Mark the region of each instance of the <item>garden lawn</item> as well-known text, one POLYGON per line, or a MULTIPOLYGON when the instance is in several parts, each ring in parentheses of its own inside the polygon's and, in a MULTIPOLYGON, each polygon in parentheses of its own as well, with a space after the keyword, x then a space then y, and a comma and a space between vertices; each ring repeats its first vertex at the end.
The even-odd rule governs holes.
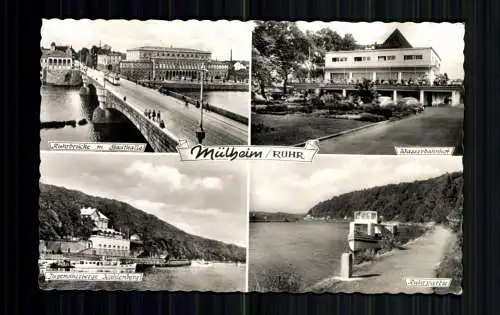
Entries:
POLYGON ((258 114, 252 113, 251 119, 252 127, 251 141, 252 145, 294 145, 303 142, 307 140, 314 139, 366 125, 372 123, 354 120, 342 119, 338 119, 326 117, 315 116, 311 114, 298 113, 283 115, 278 115, 258 114), (253 126, 257 124, 263 124, 265 130, 257 133, 253 126))

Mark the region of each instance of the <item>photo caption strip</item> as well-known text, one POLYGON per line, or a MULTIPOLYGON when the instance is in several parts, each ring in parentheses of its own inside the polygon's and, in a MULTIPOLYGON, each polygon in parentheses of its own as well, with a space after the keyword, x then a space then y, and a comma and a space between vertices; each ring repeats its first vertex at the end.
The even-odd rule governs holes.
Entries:
POLYGON ((143 279, 143 273, 122 273, 124 274, 116 273, 92 273, 84 272, 86 273, 76 272, 45 272, 45 281, 88 281, 92 282, 97 281, 103 281, 126 282, 141 282, 143 279))
POLYGON ((441 288, 446 288, 450 287, 452 279, 450 278, 418 278, 408 277, 405 279, 406 285, 406 286, 411 287, 420 287, 441 288))
POLYGON ((429 147, 409 146, 395 146, 395 149, 396 155, 453 155, 456 148, 452 147, 429 147))
POLYGON ((319 142, 316 140, 308 140, 303 148, 279 146, 215 146, 191 145, 188 140, 182 139, 177 147, 182 162, 183 161, 222 160, 226 161, 241 160, 269 160, 282 161, 305 162, 311 162, 319 150, 319 142))
POLYGON ((50 150, 55 151, 74 151, 97 152, 144 152, 146 148, 146 144, 142 143, 115 143, 93 142, 74 142, 52 141, 48 142, 50 150))

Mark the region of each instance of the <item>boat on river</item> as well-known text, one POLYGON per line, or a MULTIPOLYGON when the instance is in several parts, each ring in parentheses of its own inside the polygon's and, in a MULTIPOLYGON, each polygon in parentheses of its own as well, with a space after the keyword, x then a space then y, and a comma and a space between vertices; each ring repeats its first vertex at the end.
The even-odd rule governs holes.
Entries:
POLYGON ((213 265, 213 263, 208 261, 202 260, 194 260, 192 261, 191 262, 191 266, 196 267, 208 267, 213 265))
POLYGON ((39 265, 40 273, 45 273, 48 271, 67 271, 85 273, 85 272, 96 273, 132 273, 136 272, 136 263, 129 262, 124 259, 113 259, 109 260, 105 259, 97 260, 99 259, 77 259, 73 260, 67 259, 55 261, 56 262, 39 261, 39 265))
POLYGON ((355 252, 368 249, 372 249, 376 250, 382 248, 382 236, 384 232, 393 233, 396 227, 392 226, 387 226, 383 224, 381 219, 376 211, 356 211, 354 214, 354 220, 349 225, 348 242, 350 251, 355 252))

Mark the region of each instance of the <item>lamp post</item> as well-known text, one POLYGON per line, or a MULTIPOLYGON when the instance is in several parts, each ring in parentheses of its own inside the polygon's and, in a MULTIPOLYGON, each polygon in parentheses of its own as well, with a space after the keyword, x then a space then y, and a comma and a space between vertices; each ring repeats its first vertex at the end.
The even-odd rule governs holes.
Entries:
POLYGON ((196 130, 196 136, 198 140, 199 144, 201 144, 205 137, 205 132, 203 128, 203 92, 204 76, 207 71, 205 64, 202 64, 200 79, 200 128, 197 132, 196 130))

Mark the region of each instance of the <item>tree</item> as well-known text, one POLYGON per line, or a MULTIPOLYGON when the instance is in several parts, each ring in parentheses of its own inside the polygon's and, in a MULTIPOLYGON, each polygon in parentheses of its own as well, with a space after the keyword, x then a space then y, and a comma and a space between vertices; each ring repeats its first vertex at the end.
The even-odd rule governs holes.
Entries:
POLYGON ((322 71, 321 70, 325 64, 325 56, 327 52, 343 50, 353 50, 358 47, 354 38, 351 34, 346 34, 343 38, 335 31, 329 28, 324 28, 315 32, 307 31, 306 34, 310 42, 312 49, 311 56, 311 60, 314 65, 319 66, 314 71, 314 76, 322 76, 322 71))
POLYGON ((341 45, 339 50, 353 50, 357 48, 357 43, 355 39, 352 34, 348 33, 349 34, 345 34, 343 38, 342 37, 341 45))
POLYGON ((254 30, 252 37, 252 41, 253 47, 257 49, 263 56, 269 59, 280 77, 283 81, 283 93, 286 94, 287 88, 288 76, 301 66, 307 58, 310 42, 303 32, 299 30, 295 23, 291 22, 271 22, 258 22, 254 30))
POLYGON ((272 79, 271 76, 271 71, 273 70, 273 66, 271 62, 268 58, 264 56, 254 47, 252 50, 252 65, 251 69, 252 73, 252 78, 258 83, 260 90, 261 94, 264 98, 266 97, 265 92, 265 86, 270 84, 272 79))

